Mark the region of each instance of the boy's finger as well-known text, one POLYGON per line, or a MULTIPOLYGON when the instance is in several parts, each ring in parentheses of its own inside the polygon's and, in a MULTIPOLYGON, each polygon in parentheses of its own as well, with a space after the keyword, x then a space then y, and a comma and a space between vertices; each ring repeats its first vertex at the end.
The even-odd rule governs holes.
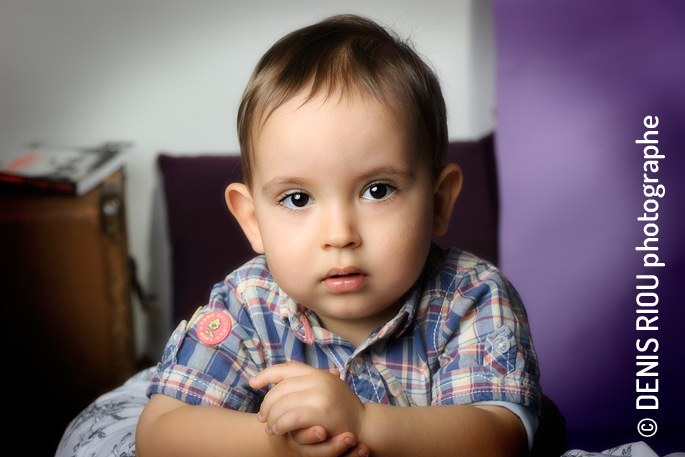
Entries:
POLYGON ((365 445, 360 443, 350 448, 343 454, 339 457, 363 457, 370 456, 370 452, 369 447, 365 445))
POLYGON ((282 411, 275 411, 270 417, 266 427, 267 433, 271 432, 271 434, 282 435, 300 429, 318 425, 325 428, 324 418, 319 410, 304 404, 302 406, 289 408, 282 411))
POLYGON ((319 425, 315 425, 310 427, 294 430, 290 432, 291 438, 297 443, 301 445, 305 445, 318 443, 324 441, 327 437, 327 433, 325 428, 319 425))
POLYGON ((278 416, 288 410, 303 407, 310 403, 308 400, 311 399, 311 389, 308 382, 308 378, 300 376, 287 379, 279 383, 268 392, 263 399, 259 410, 258 419, 261 423, 269 421, 270 425, 276 420, 278 416))
POLYGON ((251 387, 258 389, 262 388, 270 384, 277 384, 283 380, 295 376, 302 376, 307 374, 316 369, 305 364, 294 362, 288 362, 286 363, 274 365, 263 370, 255 376, 249 381, 251 387))
MULTIPOLYGON (((356 438, 352 433, 346 432, 335 436, 328 440, 316 444, 306 445, 307 447, 306 455, 315 455, 321 457, 336 457, 341 455, 356 444, 356 438)), ((359 454, 352 454, 355 455, 359 456, 359 454)))

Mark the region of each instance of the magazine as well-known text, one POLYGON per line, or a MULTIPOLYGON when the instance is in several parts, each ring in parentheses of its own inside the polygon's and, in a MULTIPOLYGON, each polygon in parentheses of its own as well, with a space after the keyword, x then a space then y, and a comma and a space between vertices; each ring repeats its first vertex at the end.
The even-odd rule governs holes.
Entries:
POLYGON ((132 144, 127 142, 107 142, 100 146, 90 148, 33 144, 27 152, 6 160, 0 159, 0 184, 7 186, 28 188, 57 193, 69 194, 79 196, 84 194, 91 190, 124 165, 132 150, 132 144))

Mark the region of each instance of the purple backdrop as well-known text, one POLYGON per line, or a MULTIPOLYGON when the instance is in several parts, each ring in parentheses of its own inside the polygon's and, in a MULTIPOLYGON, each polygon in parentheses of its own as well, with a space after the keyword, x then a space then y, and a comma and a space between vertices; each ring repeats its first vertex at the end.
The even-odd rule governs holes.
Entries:
POLYGON ((683 304, 677 293, 685 273, 685 241, 683 234, 685 191, 682 174, 685 169, 685 2, 669 1, 602 0, 524 1, 493 0, 497 46, 497 148, 501 195, 501 265, 526 302, 541 365, 543 389, 566 415, 571 448, 612 440, 610 428, 624 429, 620 439, 643 440, 662 453, 674 446, 676 428, 685 426, 681 410, 684 404, 677 383, 685 374, 682 362, 685 337, 683 304), (643 253, 634 250, 644 242, 643 223, 636 220, 643 214, 643 145, 634 143, 645 134, 644 116, 659 116, 658 148, 665 157, 654 175, 667 188, 658 211, 658 254, 665 267, 648 269, 642 266, 643 253), (636 339, 658 338, 659 410, 636 410, 636 339), (655 274, 659 277, 658 332, 635 331, 637 274, 655 274), (646 416, 657 421, 660 431, 650 440, 637 434, 637 422, 646 416))

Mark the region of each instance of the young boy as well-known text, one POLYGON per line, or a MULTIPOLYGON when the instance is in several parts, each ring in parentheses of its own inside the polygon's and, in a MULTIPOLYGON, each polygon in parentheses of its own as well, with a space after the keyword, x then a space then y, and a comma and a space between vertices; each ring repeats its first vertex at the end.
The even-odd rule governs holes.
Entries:
POLYGON ((431 239, 445 233, 461 184, 461 170, 454 164, 443 165, 447 145, 446 110, 436 77, 411 49, 373 22, 354 16, 339 16, 292 33, 275 44, 259 62, 245 92, 238 119, 245 184, 232 183, 225 192, 228 205, 258 256, 215 286, 209 304, 173 333, 149 390, 151 398, 140 419, 137 432, 137 455, 273 455, 338 456, 519 455, 531 446, 540 405, 539 374, 525 312, 515 291, 492 265, 459 250, 442 250, 431 239))

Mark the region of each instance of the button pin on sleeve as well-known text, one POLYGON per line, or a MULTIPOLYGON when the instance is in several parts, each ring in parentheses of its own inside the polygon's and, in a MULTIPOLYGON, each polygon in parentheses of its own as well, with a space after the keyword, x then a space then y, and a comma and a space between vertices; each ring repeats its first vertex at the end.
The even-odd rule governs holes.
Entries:
POLYGON ((199 340, 204 344, 211 346, 219 344, 227 338, 230 333, 232 325, 230 317, 225 313, 221 311, 213 311, 199 318, 197 326, 197 335, 199 340))

